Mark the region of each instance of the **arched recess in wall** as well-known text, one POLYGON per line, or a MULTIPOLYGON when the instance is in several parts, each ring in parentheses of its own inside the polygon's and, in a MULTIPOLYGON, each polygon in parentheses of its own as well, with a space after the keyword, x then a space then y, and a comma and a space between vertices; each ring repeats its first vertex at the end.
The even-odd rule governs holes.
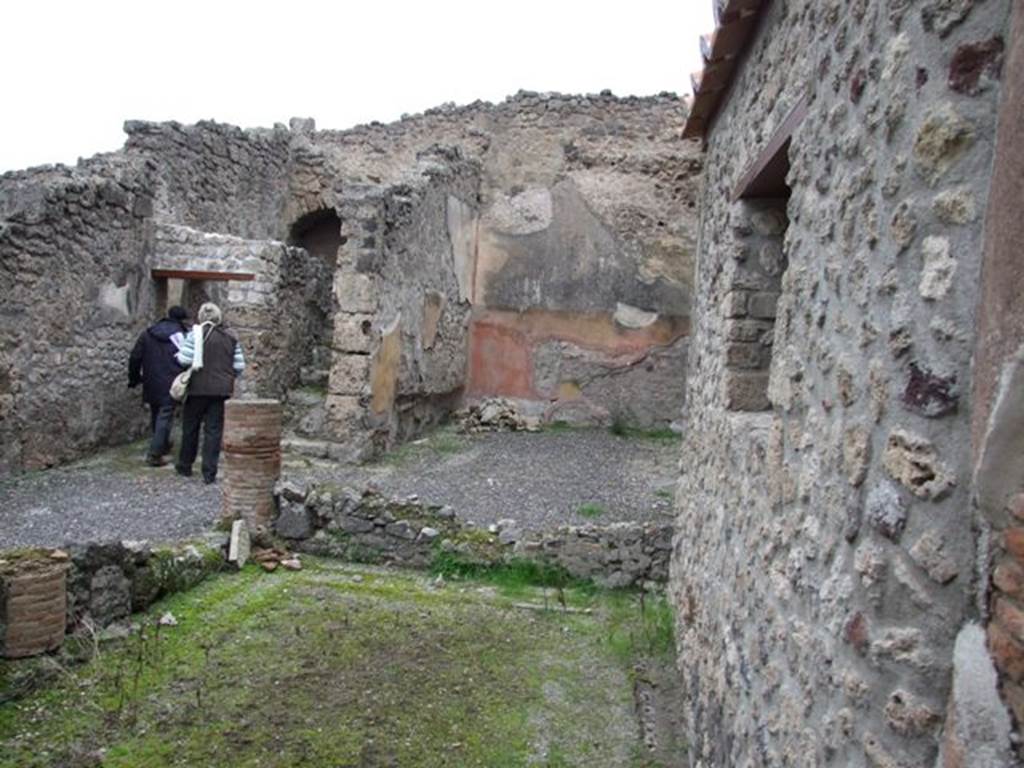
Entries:
POLYGON ((309 253, 322 259, 331 270, 336 266, 338 249, 343 243, 341 232, 341 222, 335 210, 324 208, 303 215, 292 224, 287 244, 305 249, 309 253))

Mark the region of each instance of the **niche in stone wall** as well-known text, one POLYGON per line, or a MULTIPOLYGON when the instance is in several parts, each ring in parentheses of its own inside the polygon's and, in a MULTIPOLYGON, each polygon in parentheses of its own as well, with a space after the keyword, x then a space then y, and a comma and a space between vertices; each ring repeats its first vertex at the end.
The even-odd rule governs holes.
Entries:
POLYGON ((726 303, 724 380, 726 409, 740 411, 769 410, 768 386, 772 357, 777 303, 782 289, 782 277, 788 265, 784 247, 788 223, 787 208, 790 192, 786 179, 789 169, 789 137, 780 142, 770 142, 769 147, 752 165, 739 184, 734 197, 732 216, 736 267, 726 303))
POLYGON ((303 215, 293 224, 290 230, 288 244, 299 247, 320 258, 332 269, 336 264, 338 250, 343 243, 341 232, 341 222, 336 212, 332 209, 322 209, 303 215))

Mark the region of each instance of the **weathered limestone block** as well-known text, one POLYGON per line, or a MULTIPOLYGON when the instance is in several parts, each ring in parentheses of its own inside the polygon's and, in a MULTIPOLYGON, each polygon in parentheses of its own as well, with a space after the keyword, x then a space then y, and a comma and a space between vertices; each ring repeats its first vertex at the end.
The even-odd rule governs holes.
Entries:
POLYGON ((337 313, 334 318, 333 336, 331 346, 335 351, 347 353, 369 354, 372 348, 373 340, 372 330, 373 320, 372 315, 360 313, 337 313))
POLYGON ((351 395, 342 395, 328 394, 325 401, 328 426, 332 434, 342 436, 359 427, 365 412, 359 397, 351 395))
POLYGON ((947 238, 939 237, 926 237, 922 244, 923 267, 919 287, 919 292, 922 297, 929 300, 936 300, 944 298, 952 285, 958 263, 950 254, 950 244, 947 238))
POLYGON ((986 646, 985 630, 976 625, 968 624, 958 633, 953 656, 953 688, 950 698, 940 757, 938 764, 946 768, 965 768, 972 766, 991 768, 1013 765, 1010 736, 1011 722, 999 695, 997 674, 986 646))
POLYGON ((334 276, 334 294, 340 311, 348 313, 362 313, 371 314, 376 312, 378 307, 378 291, 373 276, 362 273, 339 270, 334 276))
POLYGON ((939 460, 937 451, 931 442, 920 436, 903 429, 895 429, 890 433, 883 457, 883 466, 889 474, 921 499, 939 499, 951 490, 956 483, 956 479, 951 470, 939 460))
POLYGON ((771 406, 768 397, 768 389, 769 373, 741 373, 734 371, 727 371, 723 377, 725 407, 731 410, 740 411, 757 411, 766 410, 771 406))
MULTIPOLYGON (((328 390, 331 395, 346 395, 353 396, 362 394, 366 388, 369 380, 370 364, 370 356, 358 354, 336 354, 331 367, 328 383, 328 390)), ((330 403, 328 403, 328 411, 330 419, 330 403)))
POLYGON ((843 438, 843 461, 847 479, 851 486, 857 487, 862 484, 866 476, 871 456, 870 447, 871 431, 863 427, 854 426, 845 430, 843 438))
POLYGON ((251 541, 247 525, 244 520, 239 519, 234 521, 231 528, 228 551, 228 561, 234 563, 238 568, 242 568, 248 560, 251 552, 251 541))
POLYGON ((976 138, 973 125, 958 113, 952 104, 946 102, 929 109, 918 131, 913 148, 913 157, 918 170, 929 183, 934 186, 964 154, 976 138))

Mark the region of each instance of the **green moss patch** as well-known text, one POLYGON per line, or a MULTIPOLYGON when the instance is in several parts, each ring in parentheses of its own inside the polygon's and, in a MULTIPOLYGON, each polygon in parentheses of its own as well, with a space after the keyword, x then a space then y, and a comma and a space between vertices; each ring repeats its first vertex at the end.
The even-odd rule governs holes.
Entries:
POLYGON ((374 463, 392 467, 405 466, 423 460, 437 459, 463 452, 470 447, 470 437, 457 431, 456 426, 450 424, 433 429, 423 437, 403 444, 378 458, 374 463))
POLYGON ((434 577, 349 566, 307 558, 303 572, 265 574, 251 566, 236 575, 216 575, 191 591, 168 598, 135 618, 141 628, 125 640, 102 644, 89 660, 76 664, 65 655, 16 663, 0 663, 0 681, 16 679, 20 670, 48 668, 51 672, 39 690, 0 697, 0 766, 100 765, 110 767, 205 766, 638 766, 647 764, 638 740, 630 672, 638 656, 662 645, 658 631, 626 633, 626 625, 648 626, 649 603, 640 611, 638 595, 612 594, 559 580, 558 574, 519 573, 513 565, 488 583, 453 576, 443 585, 434 577), (178 625, 159 626, 157 617, 172 612, 178 625))

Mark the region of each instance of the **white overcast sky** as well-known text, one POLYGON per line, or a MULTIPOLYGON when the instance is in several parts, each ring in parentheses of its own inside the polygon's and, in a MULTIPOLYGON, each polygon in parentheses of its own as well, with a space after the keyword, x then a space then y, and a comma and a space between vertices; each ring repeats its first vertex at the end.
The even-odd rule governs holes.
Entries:
POLYGON ((178 0, 158 3, 145 0, 9 0, 0 7, 0 69, 3 79, 0 124, 0 172, 55 162, 74 163, 79 158, 120 147, 124 119, 195 121, 206 118, 248 127, 287 123, 290 116, 312 116, 320 128, 343 128, 370 120, 390 121, 447 102, 498 101, 520 89, 590 94, 609 87, 618 95, 689 91, 689 73, 699 67, 698 36, 712 29, 711 0, 507 0, 503 2, 448 0, 335 2, 238 0, 178 0))

